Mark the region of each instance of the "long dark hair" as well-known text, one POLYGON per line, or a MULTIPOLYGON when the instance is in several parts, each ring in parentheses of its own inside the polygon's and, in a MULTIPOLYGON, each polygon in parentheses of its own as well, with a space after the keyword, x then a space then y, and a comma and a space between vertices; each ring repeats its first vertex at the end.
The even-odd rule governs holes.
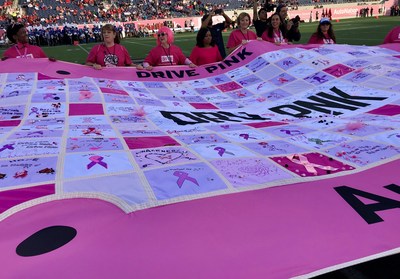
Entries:
POLYGON ((13 43, 17 43, 18 42, 14 39, 14 35, 16 35, 21 28, 25 28, 23 27, 25 26, 19 23, 12 23, 14 24, 10 24, 7 28, 6 34, 8 39, 13 43))
POLYGON ((269 23, 266 31, 269 38, 273 38, 273 34, 272 19, 273 16, 278 16, 280 20, 280 23, 279 28, 282 33, 283 38, 287 39, 286 32, 287 34, 287 30, 284 23, 281 18, 279 14, 277 13, 275 13, 269 17, 269 23))
MULTIPOLYGON (((336 43, 336 38, 334 34, 333 27, 331 23, 329 23, 329 28, 327 32, 330 38, 336 43)), ((325 39, 325 38, 322 32, 321 27, 321 23, 320 23, 317 28, 317 30, 316 34, 319 39, 325 39)))
MULTIPOLYGON (((211 30, 208 28, 202 28, 198 31, 196 39, 196 46, 200 47, 204 47, 204 43, 203 41, 208 31, 209 32, 210 32, 212 36, 212 34, 211 30)), ((216 45, 213 37, 210 44, 212 46, 216 45)))

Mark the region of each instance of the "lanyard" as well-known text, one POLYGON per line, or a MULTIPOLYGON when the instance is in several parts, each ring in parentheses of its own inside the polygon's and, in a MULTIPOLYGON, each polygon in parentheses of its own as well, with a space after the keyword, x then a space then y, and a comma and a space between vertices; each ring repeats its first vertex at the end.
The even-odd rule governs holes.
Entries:
POLYGON ((161 47, 163 48, 164 52, 167 57, 167 58, 171 65, 173 65, 173 63, 171 57, 171 45, 169 45, 168 52, 169 52, 168 54, 166 50, 162 45, 161 47))
POLYGON ((274 29, 273 35, 274 33, 274 42, 277 43, 283 43, 284 41, 284 40, 281 30, 279 30, 279 34, 278 36, 277 31, 276 33, 274 29))
POLYGON ((27 48, 28 47, 24 46, 25 50, 24 51, 24 55, 22 55, 17 45, 15 45, 16 50, 19 56, 19 58, 27 58, 27 48))
POLYGON ((246 41, 249 41, 249 34, 247 31, 246 35, 244 34, 242 30, 240 30, 240 31, 242 35, 246 41))

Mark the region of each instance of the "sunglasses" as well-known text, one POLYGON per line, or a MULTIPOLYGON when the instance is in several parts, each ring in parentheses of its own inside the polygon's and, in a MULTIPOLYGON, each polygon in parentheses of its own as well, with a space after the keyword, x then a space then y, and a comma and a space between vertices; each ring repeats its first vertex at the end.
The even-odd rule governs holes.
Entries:
POLYGON ((167 36, 167 33, 160 33, 156 36, 160 37, 163 36, 167 36))

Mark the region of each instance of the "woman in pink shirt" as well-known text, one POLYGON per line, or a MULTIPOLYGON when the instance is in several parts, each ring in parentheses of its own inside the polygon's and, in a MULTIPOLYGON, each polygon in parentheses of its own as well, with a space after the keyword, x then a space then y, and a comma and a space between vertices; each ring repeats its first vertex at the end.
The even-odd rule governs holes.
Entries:
POLYGON ((285 44, 289 44, 286 36, 287 29, 283 23, 282 24, 281 18, 279 14, 275 13, 270 18, 270 23, 267 28, 262 35, 261 38, 266 41, 273 43, 277 45, 285 44))
POLYGON ((235 49, 241 45, 245 44, 251 40, 255 40, 257 39, 257 35, 252 31, 248 29, 249 26, 251 21, 250 20, 250 16, 248 13, 242 12, 244 13, 240 13, 237 19, 237 23, 239 28, 231 32, 230 36, 229 36, 227 45, 228 53, 230 53, 235 50, 235 49))
POLYGON ((120 45, 120 39, 113 25, 111 24, 107 24, 102 27, 101 32, 103 40, 103 44, 96 45, 92 48, 86 60, 86 65, 91 66, 95 69, 99 70, 103 67, 131 66, 136 66, 132 61, 129 54, 127 50, 124 46, 120 45))
POLYGON ((150 50, 149 54, 148 54, 143 63, 144 64, 137 67, 140 70, 144 69, 148 70, 152 70, 154 66, 162 66, 185 65, 189 65, 189 67, 196 67, 196 65, 185 56, 182 51, 179 47, 173 44, 174 38, 173 33, 169 27, 163 26, 158 30, 157 37, 157 46, 150 50))
POLYGON ((308 42, 308 44, 335 44, 336 42, 336 38, 330 21, 329 18, 322 18, 320 21, 316 32, 312 34, 308 42))
POLYGON ((196 39, 197 43, 195 47, 194 47, 192 51, 189 59, 196 65, 201 65, 218 62, 222 60, 222 58, 218 48, 215 43, 212 37, 211 31, 207 28, 202 28, 198 31, 196 39))
POLYGON ((7 36, 9 40, 14 44, 3 53, 3 59, 12 58, 47 58, 46 54, 43 51, 40 47, 33 45, 28 44, 28 37, 26 28, 21 23, 15 23, 8 26, 7 31, 7 36))

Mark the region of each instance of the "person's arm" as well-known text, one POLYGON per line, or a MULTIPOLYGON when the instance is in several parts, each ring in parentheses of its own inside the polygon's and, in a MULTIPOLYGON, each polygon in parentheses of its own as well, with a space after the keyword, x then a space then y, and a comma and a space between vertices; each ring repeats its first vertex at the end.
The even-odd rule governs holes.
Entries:
POLYGON ((207 28, 209 23, 212 19, 212 16, 215 15, 214 11, 212 11, 208 16, 202 23, 201 29, 202 28, 207 28))
POLYGON ((131 67, 136 67, 136 64, 133 63, 129 54, 126 48, 120 45, 122 48, 124 55, 124 66, 131 67))
POLYGON ((298 42, 301 38, 301 34, 299 30, 299 22, 298 22, 295 24, 294 25, 292 20, 290 20, 287 25, 287 29, 288 29, 287 33, 287 37, 289 42, 294 41, 298 42))
POLYGON ((187 65, 192 68, 196 67, 196 65, 189 59, 185 56, 180 48, 174 45, 171 45, 170 48, 173 48, 173 52, 175 52, 175 53, 178 58, 178 65, 187 65))
POLYGON ((226 46, 228 54, 232 53, 235 49, 241 45, 241 43, 237 41, 236 34, 235 36, 237 30, 236 30, 232 32, 229 37, 228 40, 227 46, 226 46))
POLYGON ((96 48, 99 48, 98 44, 97 46, 94 46, 89 53, 88 57, 87 57, 85 65, 90 66, 97 70, 103 69, 101 65, 96 63, 96 55, 97 53, 96 48))
POLYGON ((232 21, 227 14, 226 15, 224 11, 223 10, 221 15, 224 17, 225 21, 224 25, 225 23, 225 28, 229 27, 232 23, 232 21))
POLYGON ((193 63, 197 65, 198 63, 198 47, 195 46, 192 50, 189 58, 193 63))
POLYGON ((313 33, 310 38, 308 42, 306 43, 309 44, 319 44, 318 40, 317 35, 316 33, 313 33))

